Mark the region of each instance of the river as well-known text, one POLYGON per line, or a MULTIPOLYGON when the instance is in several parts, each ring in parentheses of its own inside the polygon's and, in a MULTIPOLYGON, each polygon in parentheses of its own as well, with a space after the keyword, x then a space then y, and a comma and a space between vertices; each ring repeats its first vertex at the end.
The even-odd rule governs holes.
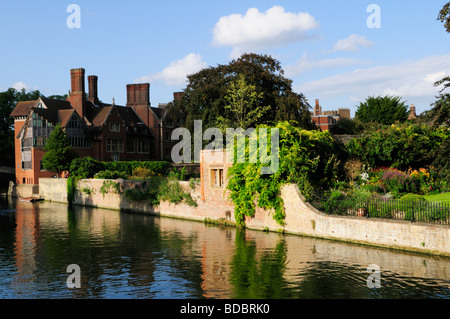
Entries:
POLYGON ((241 231, 234 228, 148 215, 127 213, 94 208, 76 207, 70 208, 64 204, 46 202, 30 203, 3 198, 0 202, 0 299, 70 299, 74 298, 93 299, 139 299, 150 298, 177 299, 181 298, 246 299, 250 298, 279 299, 418 299, 450 299, 450 258, 425 255, 319 239, 247 230, 241 231), (75 265, 77 272, 68 266, 75 265), (70 283, 79 285, 71 288, 70 283))

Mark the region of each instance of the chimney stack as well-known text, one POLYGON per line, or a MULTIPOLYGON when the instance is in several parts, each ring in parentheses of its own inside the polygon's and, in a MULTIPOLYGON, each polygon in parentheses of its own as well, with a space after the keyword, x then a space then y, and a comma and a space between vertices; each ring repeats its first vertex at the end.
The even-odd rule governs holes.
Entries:
POLYGON ((140 84, 129 84, 126 86, 127 92, 127 107, 131 107, 143 121, 146 125, 150 127, 150 83, 142 83, 140 84))
POLYGON ((88 95, 89 95, 88 100, 95 104, 97 104, 99 103, 98 94, 98 77, 94 75, 90 75, 89 77, 88 75, 88 86, 89 90, 88 95))
POLYGON ((321 108, 319 103, 319 99, 317 99, 315 100, 314 115, 317 116, 321 115, 322 111, 321 113, 321 108))
POLYGON ((143 83, 141 84, 131 84, 127 85, 127 106, 131 106, 135 104, 144 104, 150 106, 150 98, 149 100, 150 92, 150 84, 148 83, 143 83))
POLYGON ((85 81, 85 71, 82 67, 77 69, 71 69, 70 74, 71 72, 71 90, 70 97, 67 99, 70 101, 71 105, 76 111, 83 120, 85 115, 86 109, 86 104, 85 81))
POLYGON ((178 101, 182 99, 183 93, 184 92, 175 92, 173 93, 174 101, 178 101))

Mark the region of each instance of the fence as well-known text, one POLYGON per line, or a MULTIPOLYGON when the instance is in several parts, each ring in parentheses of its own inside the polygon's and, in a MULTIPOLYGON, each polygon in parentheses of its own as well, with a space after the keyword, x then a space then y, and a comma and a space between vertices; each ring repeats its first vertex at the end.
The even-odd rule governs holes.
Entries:
POLYGON ((423 222, 450 225, 450 203, 422 201, 410 201, 390 199, 383 199, 374 197, 369 199, 363 200, 351 198, 343 198, 335 199, 320 197, 315 195, 310 202, 315 208, 325 213, 332 215, 344 215, 357 216, 369 218, 380 218, 400 220, 405 220, 413 222, 423 222))

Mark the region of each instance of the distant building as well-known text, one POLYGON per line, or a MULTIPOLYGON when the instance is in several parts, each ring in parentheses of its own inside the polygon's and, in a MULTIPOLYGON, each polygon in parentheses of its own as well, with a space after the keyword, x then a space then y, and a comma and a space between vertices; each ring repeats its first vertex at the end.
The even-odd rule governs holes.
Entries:
POLYGON ((410 113, 408 118, 409 120, 417 118, 416 109, 413 103, 410 108, 410 113))
POLYGON ((350 120, 350 109, 346 108, 340 108, 336 111, 322 111, 322 108, 319 103, 319 99, 316 99, 314 109, 311 115, 312 120, 320 130, 325 131, 330 130, 332 126, 333 126, 341 119, 345 118, 350 120))
MULTIPOLYGON (((158 160, 171 156, 168 150, 174 144, 170 140, 171 131, 180 124, 167 107, 151 107, 149 97, 150 83, 127 85, 127 106, 116 105, 113 98, 112 104, 103 103, 98 99, 97 75, 88 76, 88 96, 85 91, 85 72, 83 68, 71 69, 71 88, 67 100, 61 100, 49 99, 42 97, 35 101, 19 102, 10 116, 14 118, 15 132, 15 158, 16 184, 39 184, 39 177, 52 177, 57 173, 44 170, 42 166, 43 148, 55 125, 60 124, 68 136, 74 150, 82 157, 89 156, 102 161, 154 160, 158 160)), ((174 99, 180 98, 180 93, 174 93, 174 99)))

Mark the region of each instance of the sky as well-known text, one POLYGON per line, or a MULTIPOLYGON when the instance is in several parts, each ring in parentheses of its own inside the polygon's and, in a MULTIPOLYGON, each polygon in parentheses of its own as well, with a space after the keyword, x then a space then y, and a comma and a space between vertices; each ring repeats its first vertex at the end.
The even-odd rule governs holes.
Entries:
POLYGON ((360 0, 325 1, 279 0, 175 1, 98 0, 40 1, 0 0, 0 92, 12 86, 17 89, 39 90, 45 95, 66 94, 70 88, 70 68, 85 68, 86 75, 98 75, 98 98, 106 103, 126 104, 126 84, 150 82, 150 98, 152 106, 173 101, 173 92, 182 91, 187 85, 187 75, 208 67, 227 63, 247 52, 270 55, 281 63, 287 77, 293 81, 293 91, 304 94, 312 106, 318 98, 324 111, 350 107, 353 116, 358 105, 370 96, 399 95, 407 105, 414 104, 418 114, 430 108, 440 91, 432 83, 450 74, 450 34, 445 32, 443 23, 436 20, 439 12, 447 0, 410 1, 360 0))

